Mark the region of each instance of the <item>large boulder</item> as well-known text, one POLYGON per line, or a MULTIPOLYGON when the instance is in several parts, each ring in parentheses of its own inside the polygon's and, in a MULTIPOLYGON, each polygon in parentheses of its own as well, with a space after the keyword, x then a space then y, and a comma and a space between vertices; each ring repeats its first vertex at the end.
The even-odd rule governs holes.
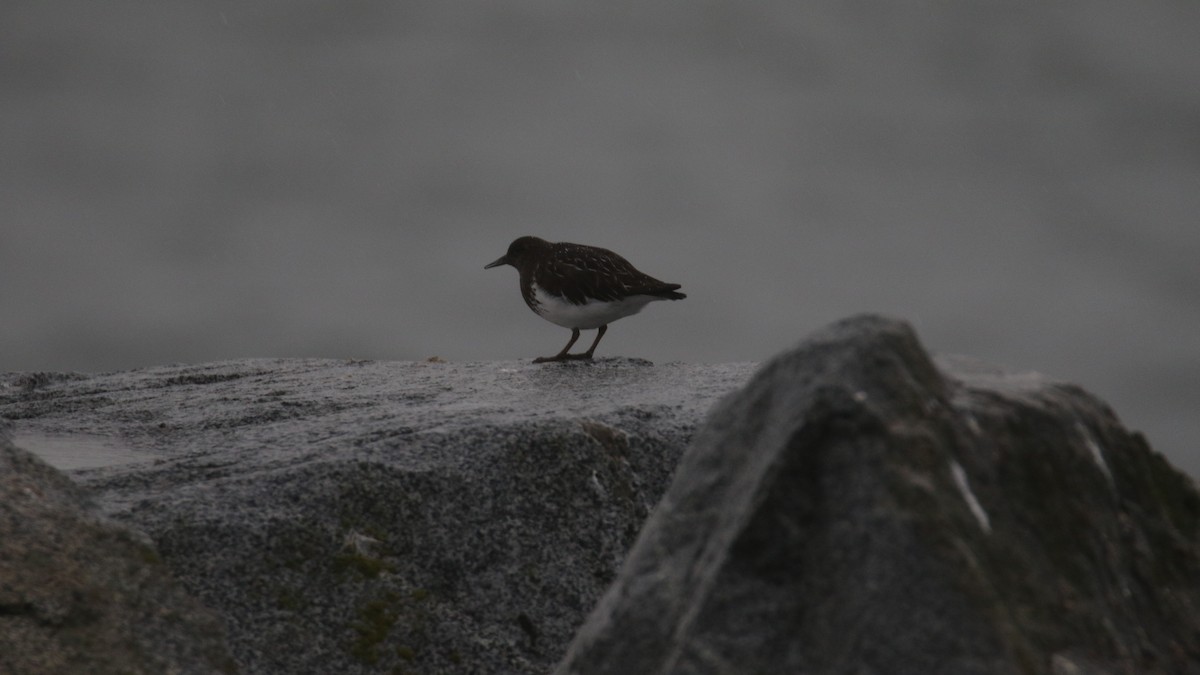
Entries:
POLYGON ((1052 382, 1033 374, 1009 374, 960 359, 932 361, 905 323, 861 316, 829 327, 763 367, 749 384, 720 404, 694 439, 667 493, 643 530, 617 578, 577 635, 556 672, 562 675, 809 673, 953 674, 1054 673, 1200 673, 1200 500, 1191 482, 1122 425, 1105 405, 1077 387, 1052 382))
POLYGON ((861 316, 832 326, 754 372, 753 365, 661 365, 626 358, 562 364, 246 360, 92 375, 20 374, 0 376, 0 415, 15 421, 16 441, 51 455, 62 446, 119 463, 62 475, 7 444, 0 472, 0 641, 0 672, 103 672, 128 644, 130 672, 207 672, 232 667, 221 651, 218 626, 197 602, 223 617, 233 658, 248 673, 549 673, 722 673, 1200 673, 1200 500, 1190 481, 1119 424, 1110 409, 1078 388, 954 359, 931 360, 905 323, 861 316), (10 667, 10 653, 63 660, 10 667))
POLYGON ((149 535, 164 563, 194 596, 225 617, 231 650, 246 673, 547 673, 561 657, 578 626, 612 579, 703 416, 716 400, 749 379, 753 365, 664 365, 630 359, 560 364, 248 360, 94 375, 29 374, 0 377, 0 414, 16 421, 19 441, 51 454, 62 445, 144 461, 70 473, 105 513, 149 535))
POLYGON ((175 581, 153 546, 141 535, 103 517, 90 508, 80 489, 62 474, 24 450, 14 447, 6 429, 0 426, 0 674, 87 674, 233 673, 237 668, 225 645, 223 627, 218 618, 190 597, 175 581))

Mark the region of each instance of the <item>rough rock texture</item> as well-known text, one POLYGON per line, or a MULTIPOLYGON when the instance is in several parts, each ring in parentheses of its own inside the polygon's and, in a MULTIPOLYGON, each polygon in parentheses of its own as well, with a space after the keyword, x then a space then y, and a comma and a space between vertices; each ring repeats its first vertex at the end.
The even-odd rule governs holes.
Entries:
POLYGON ((694 366, 608 358, 592 363, 390 363, 300 360, 250 360, 99 375, 29 374, 0 376, 0 415, 15 421, 19 438, 98 439, 97 448, 121 444, 155 459, 149 462, 71 473, 108 514, 147 533, 182 586, 226 619, 230 647, 245 673, 547 673, 561 657, 575 630, 611 580, 697 426, 713 402, 749 379, 753 365, 694 366))
POLYGON ((115 673, 132 674, 236 672, 236 667, 225 645, 220 621, 179 587, 145 537, 96 515, 87 506, 79 488, 66 477, 27 452, 13 446, 6 429, 0 427, 0 674, 115 673))
POLYGON ((617 579, 576 637, 557 671, 560 675, 808 673, 964 674, 979 673, 1200 673, 1200 501, 1191 483, 1119 423, 1109 408, 1079 389, 1030 375, 1005 374, 960 360, 933 364, 905 323, 864 317, 834 325, 764 366, 747 386, 720 404, 693 441, 667 493, 640 535, 617 579))
POLYGON ((616 359, 564 364, 249 360, 98 375, 0 374, 0 416, 14 421, 16 437, 48 448, 57 442, 149 460, 69 473, 80 488, 27 454, 0 441, 0 672, 194 672, 228 670, 218 625, 168 578, 223 618, 233 659, 249 673, 546 673, 704 673, 1040 673, 1067 674, 1200 673, 1200 499, 1190 482, 1123 427, 1104 405, 1077 388, 956 360, 931 361, 906 324, 862 316, 833 326, 766 365, 697 366, 616 359), (144 531, 154 546, 105 517, 144 531))

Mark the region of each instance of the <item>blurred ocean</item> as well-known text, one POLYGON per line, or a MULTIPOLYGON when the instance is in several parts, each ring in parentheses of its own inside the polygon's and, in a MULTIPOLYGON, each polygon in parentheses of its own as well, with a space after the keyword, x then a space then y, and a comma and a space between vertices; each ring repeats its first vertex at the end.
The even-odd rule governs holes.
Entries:
POLYGON ((1081 384, 1102 397, 1180 467, 1200 476, 1200 6, 1191 0, 957 2, 670 2, 222 0, 169 1, 13 0, 0 10, 0 370, 111 370, 249 356, 472 360, 530 358, 558 350, 569 335, 524 308, 512 269, 482 270, 522 233, 613 248, 654 276, 681 283, 689 297, 612 325, 597 354, 702 362, 762 360, 832 320, 869 310, 907 318, 933 352, 963 354, 1081 384))

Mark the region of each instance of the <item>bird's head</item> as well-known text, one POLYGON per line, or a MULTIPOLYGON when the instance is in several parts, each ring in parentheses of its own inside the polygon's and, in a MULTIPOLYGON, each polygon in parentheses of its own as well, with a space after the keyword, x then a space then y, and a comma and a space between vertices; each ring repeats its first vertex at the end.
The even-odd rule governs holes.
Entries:
POLYGON ((505 255, 486 265, 485 270, 502 265, 509 265, 520 268, 521 263, 532 255, 551 246, 549 242, 534 236, 522 236, 511 243, 505 255))

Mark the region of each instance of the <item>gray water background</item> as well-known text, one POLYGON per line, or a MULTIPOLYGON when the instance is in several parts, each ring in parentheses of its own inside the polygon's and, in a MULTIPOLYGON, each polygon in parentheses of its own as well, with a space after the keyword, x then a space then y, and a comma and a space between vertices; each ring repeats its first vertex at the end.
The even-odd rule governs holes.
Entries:
POLYGON ((1081 384, 1109 401, 1126 422, 1193 476, 1200 473, 1200 4, 1190 0, 1105 2, 599 2, 131 1, 27 0, 0 4, 0 370, 96 371, 250 356, 476 360, 529 358, 558 351, 568 332, 536 318, 520 301, 513 269, 482 270, 522 233, 610 247, 652 275, 683 284, 687 301, 655 304, 612 327, 597 353, 699 363, 766 359, 829 321, 866 310, 910 319, 933 352, 963 354, 1081 384))

